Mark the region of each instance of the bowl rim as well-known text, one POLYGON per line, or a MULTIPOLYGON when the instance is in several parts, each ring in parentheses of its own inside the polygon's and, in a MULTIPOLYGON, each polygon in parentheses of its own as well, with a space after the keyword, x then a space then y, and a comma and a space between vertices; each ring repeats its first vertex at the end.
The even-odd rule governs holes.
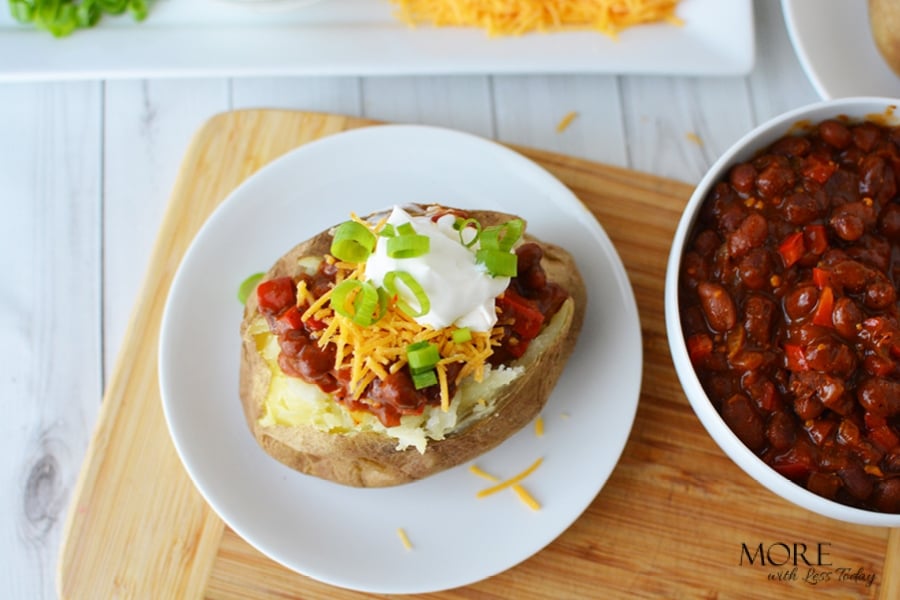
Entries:
MULTIPOLYGON (((760 124, 742 136, 727 149, 710 167, 695 188, 682 213, 671 244, 666 270, 664 295, 665 319, 668 342, 677 376, 696 416, 719 447, 741 469, 769 491, 800 507, 830 518, 855 524, 886 527, 900 527, 900 514, 876 512, 845 505, 818 495, 784 477, 768 465, 742 442, 724 421, 707 397, 689 360, 681 326, 678 292, 681 258, 687 236, 693 226, 700 207, 712 186, 737 162, 755 154, 788 132, 800 122, 808 121, 813 124, 828 118, 845 115, 852 119, 877 114, 900 107, 900 98, 862 96, 819 101, 796 108, 778 115, 760 124)), ((900 114, 895 117, 900 124, 900 114)))

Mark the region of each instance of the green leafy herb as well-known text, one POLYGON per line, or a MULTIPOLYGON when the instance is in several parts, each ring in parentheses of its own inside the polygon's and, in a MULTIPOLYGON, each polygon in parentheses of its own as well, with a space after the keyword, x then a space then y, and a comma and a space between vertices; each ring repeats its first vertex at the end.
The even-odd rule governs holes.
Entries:
POLYGON ((143 21, 148 13, 150 0, 9 0, 10 15, 18 22, 32 25, 37 28, 46 31, 59 38, 68 36, 76 30, 94 27, 105 15, 118 15, 129 12, 136 21, 143 21))

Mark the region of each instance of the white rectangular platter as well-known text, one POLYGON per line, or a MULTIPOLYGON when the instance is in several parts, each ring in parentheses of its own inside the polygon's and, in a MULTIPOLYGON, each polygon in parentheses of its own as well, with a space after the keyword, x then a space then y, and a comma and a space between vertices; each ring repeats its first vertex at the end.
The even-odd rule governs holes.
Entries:
POLYGON ((616 40, 591 30, 492 38, 479 29, 411 27, 395 18, 395 7, 387 0, 326 0, 295 10, 253 9, 217 0, 154 0, 146 21, 136 24, 128 15, 104 20, 97 27, 60 39, 14 22, 7 9, 0 10, 0 81, 63 79, 207 76, 486 74, 541 73, 614 73, 684 75, 743 75, 752 69, 754 58, 753 10, 751 0, 682 0, 678 13, 684 25, 655 24, 627 29, 616 40))

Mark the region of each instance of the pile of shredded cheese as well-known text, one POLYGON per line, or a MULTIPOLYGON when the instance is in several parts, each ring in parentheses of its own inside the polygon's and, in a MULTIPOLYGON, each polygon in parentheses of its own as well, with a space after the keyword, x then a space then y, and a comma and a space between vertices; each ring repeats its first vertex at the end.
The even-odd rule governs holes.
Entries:
POLYGON ((455 26, 484 28, 490 36, 514 36, 532 32, 546 32, 569 28, 594 29, 614 38, 622 30, 635 25, 657 22, 666 22, 680 26, 682 22, 675 14, 679 0, 390 0, 399 7, 398 17, 411 25, 430 23, 437 27, 455 26))
MULTIPOLYGON (((354 399, 360 400, 363 392, 376 378, 383 380, 407 365, 407 346, 420 341, 427 341, 436 345, 441 357, 435 368, 440 388, 441 409, 445 411, 449 409, 450 399, 447 365, 458 362, 462 365, 456 377, 455 384, 471 375, 475 381, 482 381, 487 361, 503 334, 503 327, 495 327, 489 332, 471 332, 471 339, 462 343, 452 340, 453 328, 436 329, 420 324, 396 307, 395 299, 391 300, 383 317, 372 325, 362 326, 331 308, 331 290, 318 298, 313 297, 301 280, 297 294, 297 307, 305 310, 301 318, 306 321, 312 318, 327 325, 317 340, 318 346, 325 347, 329 342, 336 345, 335 369, 350 369, 350 389, 354 399)), ((365 263, 354 264, 334 262, 337 272, 336 283, 349 279, 365 280, 365 263)), ((377 232, 384 223, 374 225, 357 220, 377 232)), ((327 255, 325 260, 334 261, 333 257, 327 255)))

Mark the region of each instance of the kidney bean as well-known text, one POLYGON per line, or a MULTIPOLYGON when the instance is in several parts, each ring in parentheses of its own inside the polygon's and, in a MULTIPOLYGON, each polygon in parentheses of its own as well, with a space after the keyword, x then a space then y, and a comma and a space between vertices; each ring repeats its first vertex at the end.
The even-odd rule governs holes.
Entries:
POLYGON ((882 512, 889 513, 900 513, 900 478, 894 478, 892 479, 887 479, 878 483, 874 492, 874 503, 882 512))
POLYGON ((797 135, 798 136, 786 136, 776 141, 772 146, 771 151, 776 154, 779 154, 791 157, 802 157, 809 153, 812 147, 811 142, 805 137, 797 135))
POLYGON ((813 195, 804 191, 789 194, 785 199, 781 208, 787 221, 794 225, 801 225, 809 223, 818 218, 823 214, 823 210, 819 203, 813 195))
POLYGON ((756 450, 762 449, 766 444, 765 423, 757 411, 753 403, 747 396, 740 394, 735 394, 726 400, 721 409, 722 417, 743 443, 751 449, 756 450))
POLYGON ((852 260, 844 260, 832 266, 832 281, 846 288, 852 292, 863 292, 867 283, 873 275, 873 270, 858 261, 852 260))
POLYGON ((882 309, 886 309, 893 305, 897 298, 895 286, 881 273, 876 273, 873 280, 869 281, 865 289, 864 303, 866 307, 877 310, 882 309))
POLYGON ((747 253, 740 261, 737 267, 737 271, 744 286, 749 289, 754 290, 761 290, 769 287, 773 267, 773 263, 770 252, 764 248, 754 248, 747 253))
POLYGON ((784 450, 790 447, 795 442, 795 426, 792 418, 782 411, 771 413, 766 425, 766 438, 770 446, 777 450, 784 450))
POLYGON ((860 238, 868 227, 874 226, 876 219, 876 214, 871 205, 860 202, 852 202, 838 206, 832 211, 829 223, 840 238, 847 241, 853 241, 860 238))
POLYGON ((751 163, 740 163, 731 169, 729 176, 730 186, 743 195, 748 195, 753 192, 757 174, 756 170, 751 163))
POLYGON ((731 329, 736 324, 736 311, 734 303, 727 291, 720 283, 703 282, 698 286, 697 290, 704 313, 711 328, 718 332, 723 333, 731 329))
POLYGON ((841 297, 836 300, 832 315, 833 324, 837 332, 844 338, 848 340, 852 340, 856 337, 860 323, 863 319, 863 314, 860 308, 851 298, 845 297, 841 297))
POLYGON ((768 347, 771 342, 773 320, 776 310, 775 302, 765 297, 757 295, 751 295, 745 300, 744 311, 745 316, 744 323, 744 327, 749 337, 758 344, 764 347, 768 347))
POLYGON ((818 127, 818 131, 821 138, 826 144, 838 149, 844 149, 852 143, 852 134, 845 124, 833 119, 829 119, 820 123, 818 127))
POLYGON ((887 417, 900 416, 900 382, 880 377, 872 377, 862 382, 857 389, 857 399, 866 411, 875 415, 887 417))
POLYGON ((807 481, 807 488, 814 493, 829 499, 836 499, 838 492, 843 485, 841 480, 837 475, 830 473, 812 472, 807 481))
POLYGON ((881 201, 888 201, 893 198, 896 192, 896 184, 893 172, 886 164, 882 157, 875 155, 866 155, 859 166, 860 172, 860 180, 859 191, 862 196, 881 201))
POLYGON ((783 301, 783 307, 786 315, 790 320, 795 321, 806 317, 815 307, 818 301, 819 291, 814 285, 806 285, 791 290, 785 297, 783 301))
POLYGON ((763 198, 772 198, 782 195, 793 186, 797 177, 784 157, 776 157, 784 160, 773 160, 760 171, 757 177, 756 186, 759 193, 763 198))
POLYGON ((858 500, 866 500, 871 496, 874 490, 874 482, 871 476, 868 475, 860 464, 853 462, 846 467, 838 471, 838 475, 841 479, 844 485, 845 490, 852 496, 858 500))
POLYGON ((900 237, 900 204, 892 203, 886 205, 879 218, 879 229, 881 233, 893 239, 900 237))
POLYGON ((739 258, 743 256, 752 249, 761 246, 766 240, 768 233, 767 223, 765 218, 758 213, 750 213, 740 224, 737 229, 728 236, 727 241, 727 245, 729 253, 733 258, 739 258))
POLYGON ((863 123, 852 128, 852 134, 853 142, 862 152, 867 153, 871 152, 874 148, 881 134, 878 128, 874 125, 870 123, 863 123))

